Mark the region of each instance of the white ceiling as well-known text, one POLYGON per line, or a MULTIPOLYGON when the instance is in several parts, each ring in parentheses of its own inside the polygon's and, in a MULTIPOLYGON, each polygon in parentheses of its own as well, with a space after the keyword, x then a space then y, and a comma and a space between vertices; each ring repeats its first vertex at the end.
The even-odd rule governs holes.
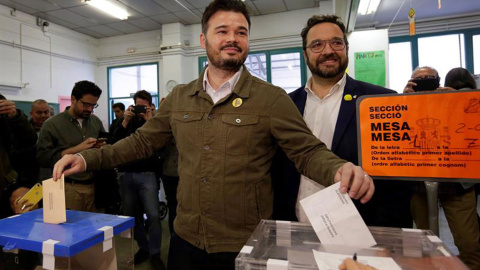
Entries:
POLYGON ((411 6, 415 11, 416 21, 422 21, 443 18, 443 19, 452 18, 463 17, 467 15, 480 15, 480 0, 382 0, 376 13, 369 15, 357 16, 355 27, 355 29, 372 27, 379 28, 387 28, 391 23, 396 24, 408 21, 408 13, 411 6), (438 3, 441 2, 441 8, 438 10, 438 3), (398 15, 395 17, 398 11, 398 15))
MULTIPOLYGON (((56 24, 60 25, 96 38, 101 38, 133 33, 160 29, 162 24, 180 22, 186 25, 200 23, 203 11, 212 0, 113 0, 119 5, 125 7, 130 16, 127 20, 122 21, 112 17, 79 0, 0 0, 0 4, 15 9, 56 24)), ((251 15, 261 15, 279 12, 318 7, 319 0, 246 0, 245 2, 251 15)))
MULTIPOLYGON (((101 38, 160 29, 162 24, 180 22, 186 25, 200 23, 202 14, 205 8, 212 0, 111 0, 126 8, 130 16, 127 20, 122 21, 112 17, 79 0, 0 0, 0 4, 26 13, 50 22, 60 25, 96 38, 101 38)), ((439 0, 382 0, 377 12, 371 15, 357 16, 356 20, 355 29, 366 28, 387 28, 397 13, 394 23, 404 22, 408 21, 407 14, 411 4, 415 10, 417 21, 440 18, 460 17, 475 14, 480 15, 480 0, 440 0, 443 8, 437 9, 439 0)), ((252 16, 302 9, 318 7, 321 0, 246 0, 245 2, 252 16)), ((335 0, 339 1, 353 1, 351 0, 335 0)))

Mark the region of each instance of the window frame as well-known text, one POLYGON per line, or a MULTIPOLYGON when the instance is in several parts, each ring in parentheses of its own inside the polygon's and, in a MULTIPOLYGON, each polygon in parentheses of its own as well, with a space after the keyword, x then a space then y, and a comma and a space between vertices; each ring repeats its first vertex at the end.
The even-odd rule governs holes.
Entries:
MULTIPOLYGON (((306 84, 307 78, 306 64, 303 53, 303 49, 300 47, 296 47, 292 48, 284 48, 280 49, 270 50, 250 51, 249 54, 265 53, 266 58, 267 82, 271 83, 272 79, 271 58, 272 55, 292 53, 300 53, 300 64, 301 86, 300 87, 306 84)), ((198 73, 201 74, 203 67, 203 62, 207 61, 207 56, 202 56, 198 58, 198 73)))
MULTIPOLYGON (((464 34, 465 56, 465 67, 470 73, 475 74, 474 68, 473 57, 473 35, 480 35, 480 29, 476 28, 477 29, 465 29, 457 30, 445 31, 430 33, 420 34, 413 36, 407 36, 389 37, 389 44, 394 43, 406 42, 410 42, 411 46, 412 68, 412 72, 419 64, 418 41, 419 38, 441 36, 455 34, 464 34)), ((480 70, 478 70, 476 74, 480 74, 480 70)))
POLYGON ((135 67, 151 65, 155 65, 157 69, 157 89, 156 94, 152 94, 152 100, 155 104, 158 109, 160 87, 159 64, 158 62, 148 62, 146 63, 129 64, 125 65, 111 66, 107 67, 107 88, 108 118, 108 122, 110 126, 113 120, 114 113, 112 109, 113 104, 115 99, 124 99, 133 98, 132 96, 116 97, 111 97, 110 94, 112 93, 111 84, 111 71, 118 68, 135 67))

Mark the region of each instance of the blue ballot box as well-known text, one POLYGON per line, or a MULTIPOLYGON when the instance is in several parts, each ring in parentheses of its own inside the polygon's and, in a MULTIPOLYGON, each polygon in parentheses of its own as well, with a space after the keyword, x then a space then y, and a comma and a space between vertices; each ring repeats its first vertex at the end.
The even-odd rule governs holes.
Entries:
MULTIPOLYGON (((134 226, 134 218, 122 216, 67 210, 66 214, 67 222, 60 224, 49 224, 43 222, 43 209, 40 209, 0 220, 0 244, 6 252, 19 249, 43 253, 43 267, 48 269, 61 268, 73 269, 78 268, 102 267, 111 268, 105 266, 104 258, 108 257, 109 265, 116 269, 117 264, 113 237, 122 234, 131 236, 131 230, 134 226)), ((127 256, 133 257, 133 249, 127 256)), ((131 237, 127 240, 133 245, 131 237)))

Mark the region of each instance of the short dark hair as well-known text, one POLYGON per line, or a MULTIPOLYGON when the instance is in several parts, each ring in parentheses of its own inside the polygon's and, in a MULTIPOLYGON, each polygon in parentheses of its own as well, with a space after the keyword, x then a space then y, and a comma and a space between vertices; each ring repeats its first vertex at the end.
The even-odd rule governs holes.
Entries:
POLYGON ((207 33, 209 19, 218 11, 229 11, 241 13, 244 15, 248 23, 249 30, 251 25, 250 17, 249 13, 245 5, 242 1, 238 0, 214 0, 207 6, 203 14, 202 19, 202 30, 203 34, 207 33))
POLYGON ((48 102, 46 100, 42 99, 38 99, 34 101, 33 101, 31 105, 31 110, 33 110, 35 104, 47 104, 48 106, 48 102))
POLYGON ((1 94, 0 95, 0 100, 6 100, 6 97, 1 94))
POLYGON ((316 25, 318 24, 325 23, 332 23, 338 26, 341 30, 343 34, 343 38, 347 47, 349 43, 347 39, 346 32, 346 28, 345 26, 339 17, 335 15, 314 15, 308 19, 306 26, 301 30, 302 44, 303 50, 306 50, 307 42, 307 35, 310 29, 316 25))
POLYGON ((122 111, 125 111, 125 105, 123 103, 119 102, 118 103, 114 103, 112 106, 112 109, 118 108, 122 111))
POLYGON ((449 87, 453 88, 457 90, 466 88, 473 89, 477 89, 477 85, 474 78, 473 77, 468 70, 460 67, 456 68, 454 68, 450 70, 447 74, 445 78, 445 84, 444 82, 445 87, 449 87))
POLYGON ((84 95, 89 94, 95 97, 100 97, 102 91, 95 83, 85 80, 84 81, 80 81, 76 83, 72 90, 72 91, 71 95, 75 97, 76 101, 77 100, 81 99, 84 95))
POLYGON ((151 106, 152 102, 152 97, 150 93, 145 90, 140 90, 136 92, 133 98, 136 104, 137 97, 138 98, 143 99, 148 101, 151 106))

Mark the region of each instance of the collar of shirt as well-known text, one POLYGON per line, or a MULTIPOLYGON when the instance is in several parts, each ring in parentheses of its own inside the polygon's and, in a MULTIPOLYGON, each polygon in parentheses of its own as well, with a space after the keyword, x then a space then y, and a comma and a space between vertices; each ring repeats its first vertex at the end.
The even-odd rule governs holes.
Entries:
POLYGON ((208 80, 208 76, 207 76, 209 67, 206 69, 204 74, 203 81, 204 91, 206 91, 208 95, 212 98, 213 103, 215 104, 220 100, 230 94, 233 90, 241 75, 243 70, 243 65, 233 76, 216 90, 212 87, 208 80))
POLYGON ((310 97, 313 97, 320 100, 324 100, 328 98, 338 91, 342 92, 342 94, 346 84, 346 73, 344 73, 344 74, 340 80, 331 88, 329 92, 324 98, 320 98, 316 95, 312 89, 312 81, 313 81, 312 77, 308 80, 305 86, 305 90, 310 97))

